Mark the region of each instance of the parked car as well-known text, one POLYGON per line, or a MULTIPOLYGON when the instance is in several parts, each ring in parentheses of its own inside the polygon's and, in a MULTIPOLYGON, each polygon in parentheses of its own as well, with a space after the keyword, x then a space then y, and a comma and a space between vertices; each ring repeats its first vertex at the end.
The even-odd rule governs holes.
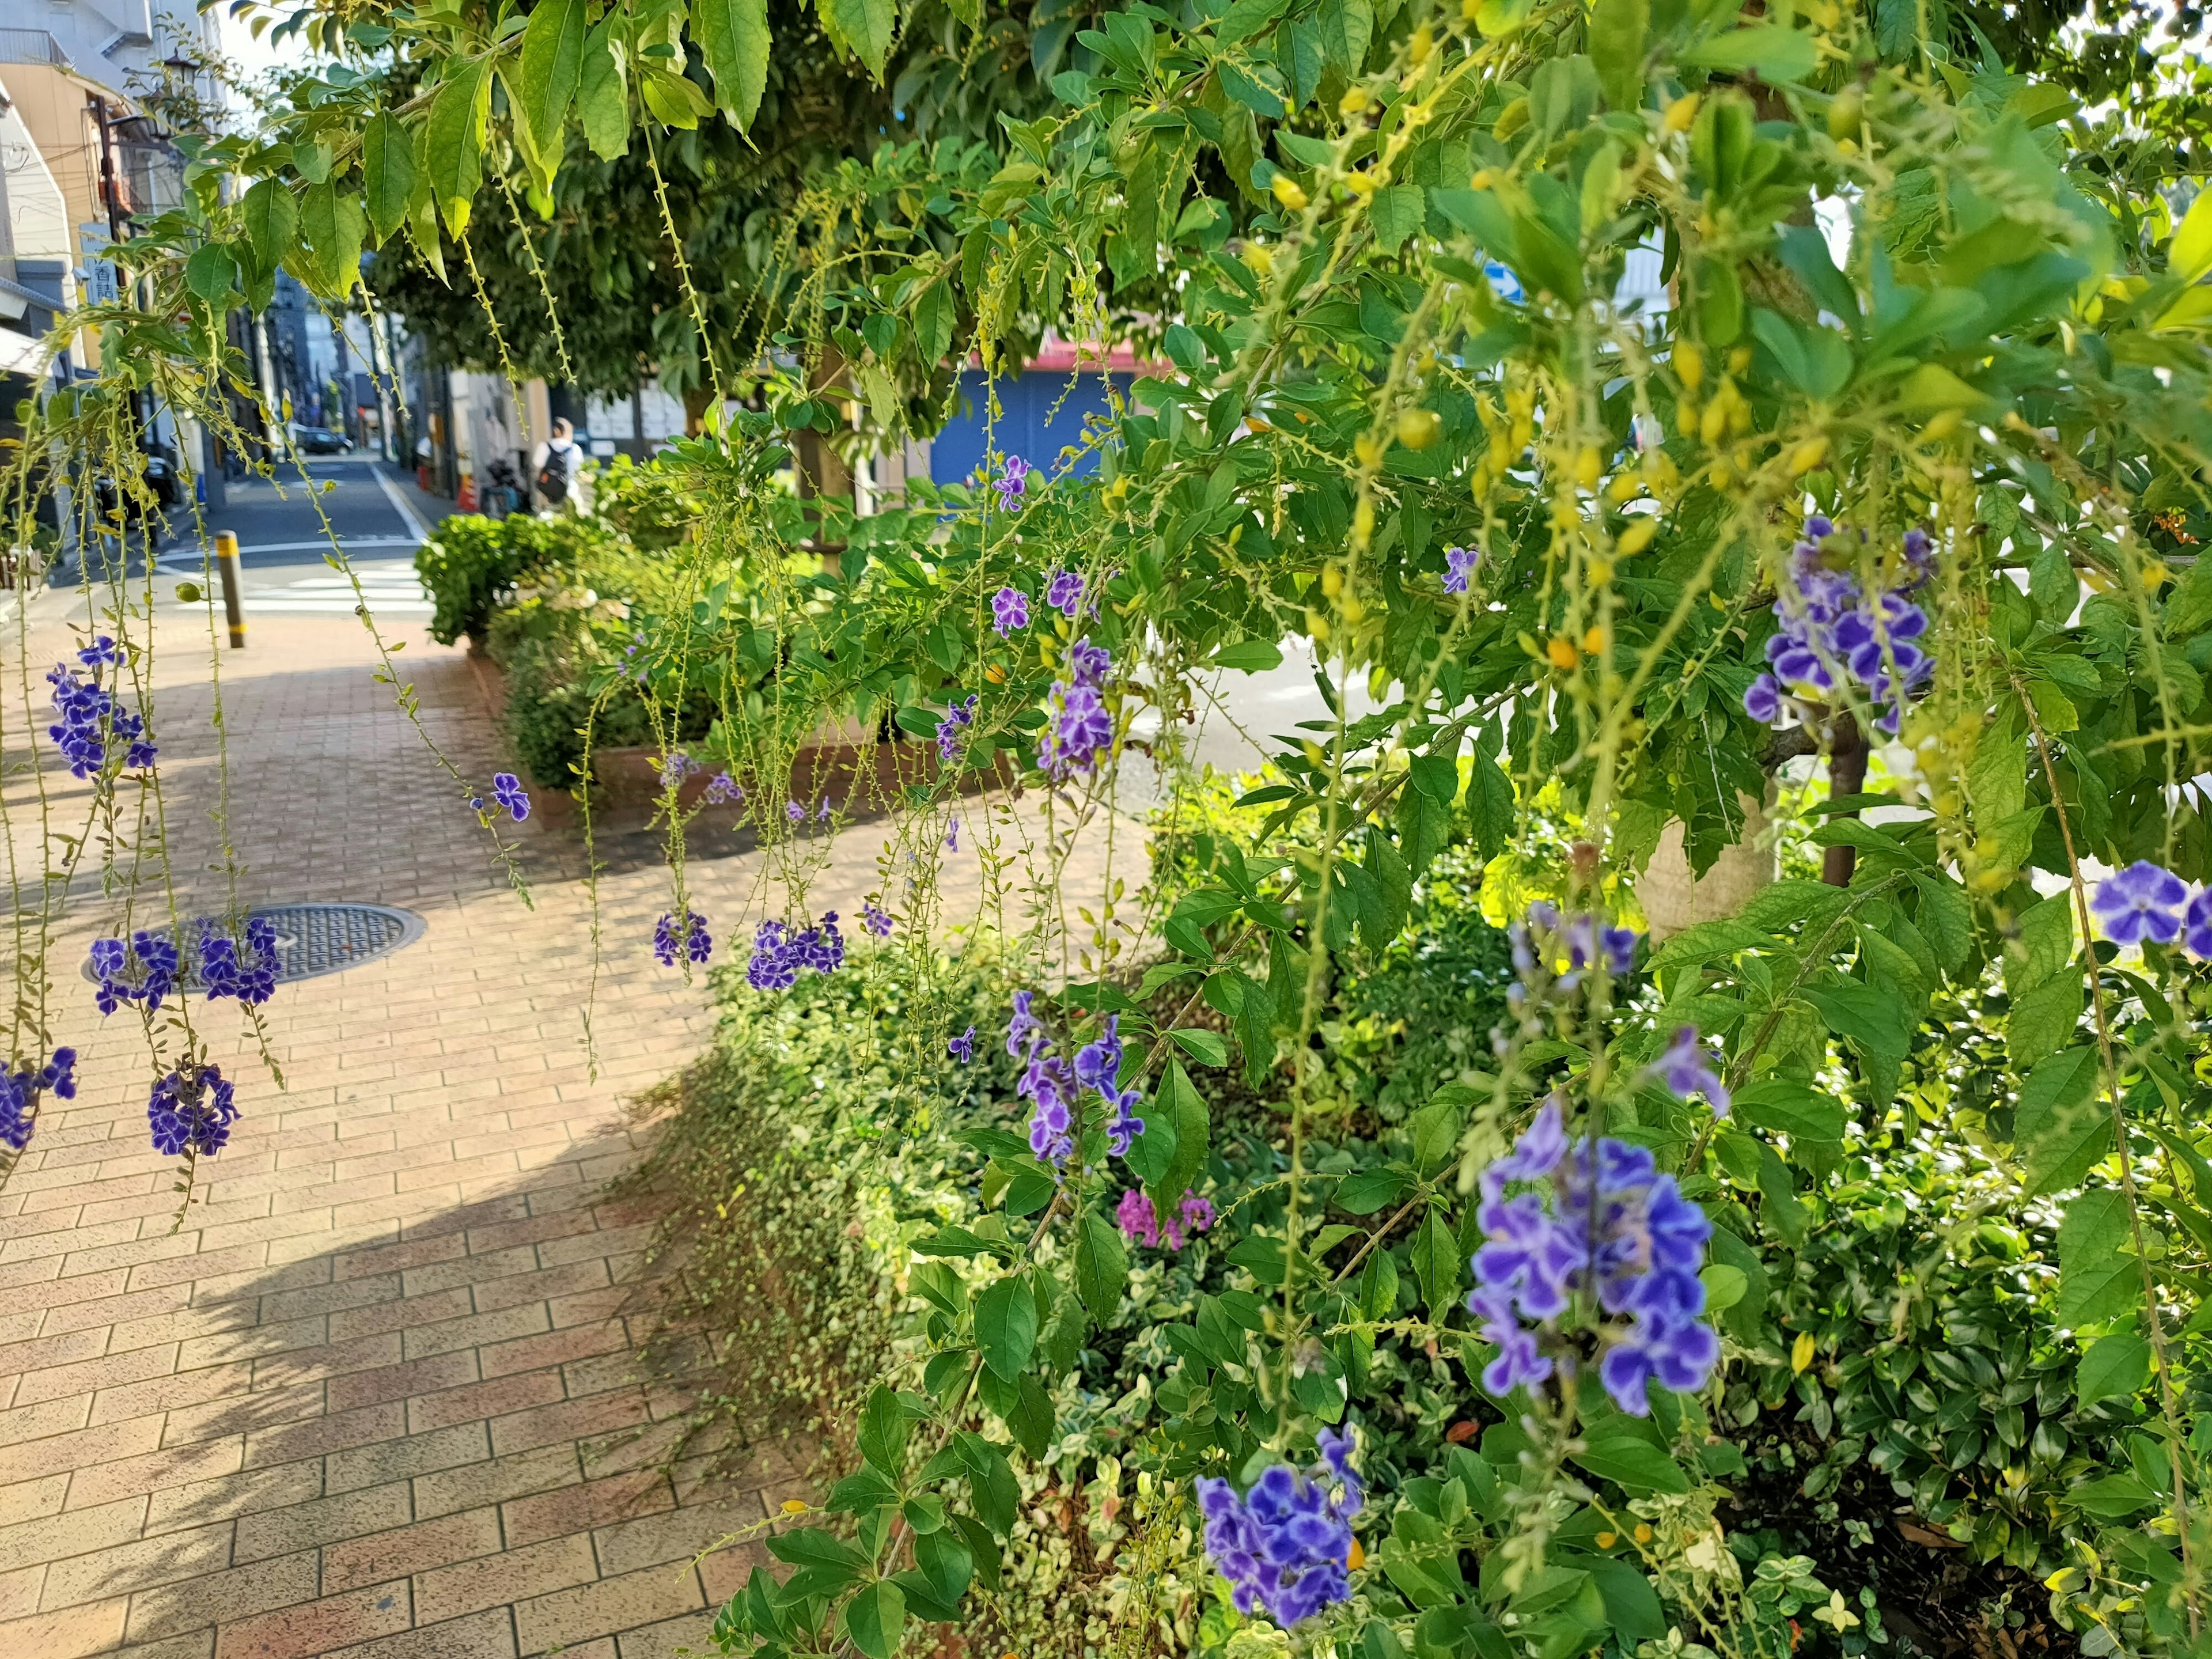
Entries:
POLYGON ((338 454, 349 453, 355 446, 342 430, 295 423, 292 429, 294 441, 300 453, 307 454, 338 454))

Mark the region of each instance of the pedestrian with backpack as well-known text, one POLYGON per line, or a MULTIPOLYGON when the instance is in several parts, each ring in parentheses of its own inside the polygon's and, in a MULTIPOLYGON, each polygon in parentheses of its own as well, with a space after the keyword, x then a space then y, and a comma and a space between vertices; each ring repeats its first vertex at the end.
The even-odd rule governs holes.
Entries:
POLYGON ((541 513, 556 514, 565 507, 580 513, 589 511, 583 471, 584 453, 574 438, 572 423, 564 417, 553 421, 550 440, 538 446, 532 462, 532 479, 541 513))

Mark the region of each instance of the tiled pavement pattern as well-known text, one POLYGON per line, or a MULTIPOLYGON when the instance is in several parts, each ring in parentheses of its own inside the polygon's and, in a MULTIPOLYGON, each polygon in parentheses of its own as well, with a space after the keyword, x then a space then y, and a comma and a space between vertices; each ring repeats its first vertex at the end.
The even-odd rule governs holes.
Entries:
MULTIPOLYGON (((0 1196, 0 1656, 39 1659, 120 1652, 139 1659, 494 1659, 556 1651, 581 1659, 643 1659, 704 1644, 708 1613, 750 1566, 744 1549, 690 1563, 696 1549, 790 1493, 799 1471, 775 1448, 751 1455, 742 1482, 706 1486, 696 1446, 679 1446, 678 1402, 641 1386, 632 1358, 641 1329, 634 1279, 651 1216, 605 1200, 604 1182, 635 1163, 643 1134, 623 1101, 696 1052, 712 1025, 704 988, 653 963, 645 941, 666 899, 665 873, 619 839, 601 889, 594 1080, 580 1043, 591 923, 574 836, 536 820, 521 830, 537 908, 526 909, 486 859, 482 832, 370 674, 366 638, 352 617, 283 617, 256 623, 248 652, 222 653, 234 835, 247 901, 368 899, 419 910, 428 932, 404 951, 336 975, 282 987, 264 1013, 285 1091, 269 1081, 227 1002, 204 1024, 244 1113, 179 1231, 172 1164, 147 1146, 145 1038, 128 1012, 101 1022, 76 969, 88 939, 116 920, 95 894, 81 901, 56 957, 54 1037, 81 1049, 79 1099, 49 1104, 32 1149, 0 1196)), ((155 697, 184 908, 220 905, 204 635, 165 617, 155 697)), ((404 656, 430 732, 480 781, 499 760, 474 675, 409 625, 404 656)), ((726 947, 761 878, 757 854, 695 863, 693 890, 726 947)), ((817 891, 851 917, 876 881, 881 830, 860 825, 840 836, 817 891)), ((64 644, 53 599, 33 604, 33 678, 64 644)), ((980 887, 971 833, 946 884, 955 920, 980 887)), ((6 799, 20 848, 32 784, 10 758, 6 799)), ((1095 880, 1101 853, 1087 845, 1074 866, 1095 880)), ((1115 858, 1128 869, 1142 848, 1127 833, 1115 858)))

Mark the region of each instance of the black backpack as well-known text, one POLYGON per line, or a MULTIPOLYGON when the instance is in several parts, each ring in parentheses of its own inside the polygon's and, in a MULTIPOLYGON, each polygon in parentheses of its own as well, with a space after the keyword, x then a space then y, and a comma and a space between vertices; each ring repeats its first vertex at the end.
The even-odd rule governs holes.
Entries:
POLYGON ((558 505, 565 501, 569 492, 569 459, 574 453, 573 445, 567 448, 549 445, 547 455, 536 477, 535 484, 540 497, 550 504, 558 505))

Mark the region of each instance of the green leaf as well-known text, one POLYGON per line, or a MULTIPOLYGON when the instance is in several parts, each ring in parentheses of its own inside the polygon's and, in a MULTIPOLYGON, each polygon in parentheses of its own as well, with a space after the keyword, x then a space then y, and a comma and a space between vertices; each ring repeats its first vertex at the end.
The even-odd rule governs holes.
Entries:
POLYGON ((1242 640, 1224 647, 1214 654, 1213 666, 1249 673, 1268 671, 1280 666, 1284 658, 1279 646, 1265 639, 1255 637, 1242 640))
POLYGON ((916 1536, 914 1549, 916 1567, 928 1580, 940 1603, 957 1607, 973 1577, 975 1555, 961 1532, 949 1527, 916 1536))
POLYGON ((255 264, 263 271, 273 272, 293 252, 297 241, 298 211, 295 198, 277 179, 262 179, 248 190, 240 206, 255 264))
POLYGON ((517 76, 508 80, 509 98, 525 120, 539 150, 550 158, 558 158, 565 119, 579 89, 586 36, 586 0, 538 0, 524 29, 517 76))
POLYGON ((209 243, 194 251, 186 262, 185 275, 187 289, 211 307, 221 307, 231 292, 237 272, 237 264, 229 250, 221 244, 209 243))
POLYGON ((1780 24, 1770 24, 1735 30, 1704 42, 1680 54, 1682 63, 1721 73, 1739 74, 1750 70, 1765 82, 1777 84, 1805 80, 1814 71, 1819 63, 1818 48, 1810 33, 1780 24))
POLYGON ((905 1598, 896 1584, 884 1579, 864 1587, 848 1605, 843 1614, 846 1630, 857 1648, 870 1659, 890 1659, 897 1647, 906 1618, 905 1598))
POLYGON ((616 27, 622 14, 612 9, 588 33, 580 72, 578 110, 586 142, 593 154, 603 161, 617 159, 627 153, 629 120, 623 70, 616 27))
POLYGON ((1129 1270, 1127 1251, 1118 1229, 1095 1211, 1085 1213, 1075 1256, 1076 1287, 1083 1303, 1095 1322, 1103 1326, 1110 1320, 1127 1286, 1129 1270))
POLYGON ((390 238, 404 224, 415 179, 412 137, 397 118, 388 112, 377 116, 364 130, 362 142, 363 201, 379 241, 390 238))
POLYGON ((1426 219, 1426 194, 1419 184, 1407 183, 1389 185, 1375 191, 1370 201, 1369 211, 1377 245, 1384 253, 1395 253, 1407 239, 1419 232, 1426 219))
POLYGON ((1216 38, 1223 46, 1231 45, 1249 38, 1267 27, 1284 9, 1288 0, 1234 0, 1214 28, 1216 38))
POLYGON ((896 20, 893 0, 825 0, 817 9, 834 45, 854 52, 880 82, 896 20))
POLYGON ((2100 1189, 2082 1193, 2069 1205, 2057 1238, 2062 1279, 2051 1316, 2062 1326, 2077 1328, 2126 1316, 2139 1306, 2142 1281, 2140 1265, 2129 1250, 2133 1240, 2124 1194, 2113 1189, 2100 1189))
POLYGON ((1734 1098, 1736 1113, 1753 1126, 1807 1139, 1837 1142, 1842 1139, 1845 1124, 1844 1109, 1839 1101, 1806 1085, 1778 1079, 1767 1079, 1737 1091, 1734 1098))
POLYGON ((1175 1042, 1201 1064, 1214 1067, 1224 1066, 1229 1060, 1226 1042, 1220 1034, 1201 1028, 1179 1028, 1171 1030, 1170 1035, 1175 1042))
POLYGON ((1441 1324, 1465 1297, 1465 1276, 1456 1239, 1437 1207, 1431 1207, 1413 1244, 1413 1266, 1433 1322, 1441 1324))
POLYGON ((889 1387, 879 1383, 872 1390, 863 1407, 859 1434, 859 1447, 866 1462, 896 1480, 902 1474, 914 1419, 906 1403, 889 1387))
POLYGON ((1332 1200, 1337 1208, 1355 1215, 1370 1215, 1401 1199, 1413 1186, 1413 1178, 1401 1170, 1380 1169, 1359 1171, 1341 1180, 1332 1200))
POLYGON ((2112 1395, 2131 1396, 2143 1388, 2150 1377, 2152 1357, 2149 1343, 2139 1334, 2122 1334, 2099 1338, 2081 1356, 2076 1372, 2076 1397, 2083 1407, 2112 1395))
POLYGON ((1025 1275, 1010 1273, 990 1285, 976 1300, 975 1319, 976 1339, 988 1368, 1003 1380, 1013 1381, 1028 1367, 1039 1331, 1039 1316, 1033 1292, 1025 1275))
POLYGON ((1621 1638, 1623 1649, 1643 1640, 1656 1640, 1666 1634, 1667 1623, 1662 1603, 1650 1580, 1630 1560, 1597 1556, 1583 1564, 1588 1568, 1601 1597, 1611 1628, 1621 1638))
POLYGON ((1613 1426, 1621 1419, 1607 1419, 1586 1433, 1583 1451, 1571 1455, 1571 1461, 1591 1474, 1627 1489, 1682 1494, 1690 1491, 1688 1477, 1666 1452, 1638 1432, 1613 1426))
POLYGON ((2161 1502, 2160 1496, 2129 1474, 2112 1474, 2071 1489, 2069 1498, 2085 1512, 2109 1520, 2118 1520, 2161 1502))
POLYGON ((2084 1007, 2084 984, 2081 978, 2070 975, 2051 978, 2015 998, 2006 1018, 2005 1038, 2008 1054, 2017 1067, 2033 1066, 2039 1057, 2047 1057, 2063 1050, 2073 1037, 2084 1007))
POLYGON ((2003 978, 2008 994, 2016 999, 2044 983, 2069 965, 2073 957, 2073 915, 2070 896, 2061 892, 2021 910, 2015 919, 2015 936, 2007 940, 2002 958, 2003 978))
POLYGON ((1590 52, 1610 109, 1633 112, 1642 106, 1644 79, 1644 67, 1650 23, 1650 0, 1595 0, 1588 33, 1590 52))
POLYGON ((714 81, 720 106, 739 129, 748 128, 757 113, 764 91, 771 42, 765 0, 691 0, 692 30, 706 66, 714 81))
POLYGON ((2033 1196, 2074 1186, 2096 1163, 2111 1146, 2112 1118, 2096 1099, 2099 1068, 2095 1048, 2085 1045, 2051 1054, 2035 1066, 2021 1089, 2014 1111, 2014 1144, 2022 1159, 2026 1195, 2033 1196))
POLYGON ((490 100, 491 70, 488 58, 465 64, 435 94, 423 133, 423 154, 435 206, 449 233, 459 239, 468 224, 473 198, 482 181, 482 150, 490 100))
POLYGON ((300 233, 313 255, 310 286, 327 298, 344 298, 358 279, 360 258, 367 225, 366 214, 357 196, 327 184, 309 186, 301 201, 300 233))
POLYGON ((1165 1177, 1146 1184, 1158 1215, 1173 1213, 1186 1190, 1194 1183, 1206 1163, 1210 1138, 1210 1121, 1205 1101, 1192 1085, 1180 1059, 1170 1059, 1162 1085, 1156 1093, 1150 1110, 1173 1115, 1176 1121, 1176 1150, 1165 1177))

